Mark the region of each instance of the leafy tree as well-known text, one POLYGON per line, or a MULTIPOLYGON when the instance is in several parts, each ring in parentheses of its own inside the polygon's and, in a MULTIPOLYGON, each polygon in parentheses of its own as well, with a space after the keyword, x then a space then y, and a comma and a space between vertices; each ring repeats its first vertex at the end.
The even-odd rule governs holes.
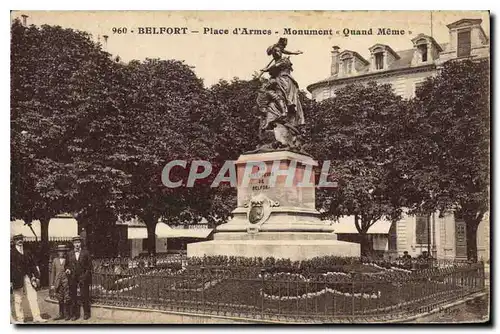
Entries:
POLYGON ((489 208, 489 140, 490 132, 489 103, 489 62, 465 60, 445 63, 439 74, 433 78, 429 78, 418 91, 412 105, 411 113, 414 119, 413 131, 407 141, 405 162, 407 169, 408 186, 407 197, 411 208, 416 211, 433 212, 438 210, 442 213, 454 209, 456 219, 463 219, 466 224, 467 254, 469 259, 477 259, 477 228, 489 208))
POLYGON ((48 226, 50 218, 62 212, 75 213, 80 223, 86 215, 92 217, 91 210, 101 211, 111 203, 125 174, 107 167, 105 158, 114 143, 110 140, 116 132, 110 131, 115 124, 113 119, 115 107, 112 99, 113 78, 116 65, 100 47, 92 41, 87 33, 47 25, 25 27, 15 20, 11 28, 11 152, 11 217, 22 219, 29 223, 35 219, 40 219, 42 228, 41 245, 42 262, 45 270, 48 262, 48 226))
MULTIPOLYGON (((206 125, 214 134, 214 154, 210 159, 213 169, 213 177, 218 173, 226 161, 235 161, 243 153, 256 149, 260 141, 259 132, 259 120, 256 105, 257 92, 261 85, 261 81, 255 77, 251 80, 243 80, 236 78, 229 82, 223 79, 209 89, 211 108, 211 115, 206 121, 206 125)), ((216 224, 224 222, 236 206, 236 189, 227 183, 221 183, 217 188, 213 189, 213 199, 211 207, 210 222, 216 224)))
POLYGON ((131 178, 130 184, 124 188, 124 200, 120 210, 123 217, 136 216, 145 222, 148 230, 148 253, 155 253, 155 228, 159 220, 172 224, 184 224, 197 221, 208 214, 210 205, 210 186, 187 188, 183 186, 176 188, 167 188, 161 181, 162 171, 167 163, 174 160, 188 160, 187 168, 173 168, 170 174, 171 179, 182 179, 185 183, 190 163, 194 160, 208 160, 213 154, 213 143, 212 132, 203 124, 205 119, 210 116, 208 107, 208 98, 202 82, 194 73, 190 67, 182 62, 171 60, 147 59, 143 62, 132 61, 122 69, 124 93, 126 98, 124 103, 126 107, 121 124, 125 130, 123 140, 119 142, 110 158, 115 162, 116 168, 123 168, 131 178))
MULTIPOLYGON (((135 61, 127 65, 113 61, 86 33, 58 27, 48 26, 25 28, 17 20, 12 27, 12 110, 12 218, 42 219, 42 231, 48 232, 48 220, 57 213, 72 212, 80 224, 86 228, 95 252, 110 255, 117 249, 113 229, 117 216, 138 216, 148 223, 150 250, 154 247, 154 228, 158 219, 176 223, 196 220, 208 213, 210 205, 210 187, 167 189, 161 182, 161 172, 166 162, 176 159, 207 159, 212 156, 212 132, 202 125, 205 118, 212 117, 206 107, 208 99, 201 80, 196 77, 190 67, 177 61, 164 61, 149 59, 142 63, 135 61)), ((48 233, 42 233, 42 244, 47 245, 48 233)), ((186 171, 177 170, 178 176, 185 177, 186 171)))
POLYGON ((399 144, 398 134, 393 133, 394 124, 398 120, 395 116, 404 112, 405 103, 399 96, 395 95, 389 85, 378 85, 371 83, 366 86, 360 85, 349 85, 337 91, 336 96, 312 106, 310 125, 310 138, 306 150, 320 161, 330 160, 333 179, 337 180, 338 188, 317 188, 317 206, 323 216, 335 218, 345 215, 354 215, 357 229, 360 235, 362 255, 368 255, 372 250, 367 237, 368 230, 375 222, 384 217, 392 221, 400 217, 402 209, 398 188, 393 187, 399 178, 399 172, 395 169, 399 144))
POLYGON ((259 142, 258 134, 259 132, 259 120, 256 105, 257 92, 261 85, 261 81, 256 78, 247 81, 235 78, 230 82, 222 80, 210 88, 212 107, 214 111, 211 119, 210 126, 217 135, 217 142, 216 148, 218 157, 222 159, 229 159, 236 160, 243 153, 255 149, 259 142))

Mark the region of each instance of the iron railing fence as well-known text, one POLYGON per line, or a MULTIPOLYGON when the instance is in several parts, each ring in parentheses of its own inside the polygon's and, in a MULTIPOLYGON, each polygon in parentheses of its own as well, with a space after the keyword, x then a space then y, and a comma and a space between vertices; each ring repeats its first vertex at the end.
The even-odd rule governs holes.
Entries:
POLYGON ((94 303, 175 311, 184 311, 256 319, 323 322, 344 321, 385 321, 425 312, 445 303, 459 299, 484 290, 484 264, 459 261, 433 261, 424 268, 417 268, 422 262, 412 261, 412 271, 385 263, 360 264, 357 268, 345 266, 349 271, 326 267, 308 268, 302 271, 292 268, 218 265, 193 264, 185 258, 174 258, 167 256, 139 260, 135 259, 102 259, 93 261, 92 296, 94 303), (360 271, 359 266, 370 269, 360 271))

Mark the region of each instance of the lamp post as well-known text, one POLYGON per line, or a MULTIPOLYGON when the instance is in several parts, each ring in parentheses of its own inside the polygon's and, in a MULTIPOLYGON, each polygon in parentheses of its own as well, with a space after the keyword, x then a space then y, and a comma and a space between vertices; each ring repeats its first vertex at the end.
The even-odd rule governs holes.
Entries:
POLYGON ((27 24, 27 19, 29 16, 24 14, 22 16, 21 14, 22 19, 22 23, 24 27, 25 26, 26 28, 27 24))
POLYGON ((433 232, 432 237, 432 257, 435 259, 437 259, 437 255, 436 238, 436 220, 435 216, 436 214, 434 211, 432 214, 432 228, 433 232))
POLYGON ((427 249, 429 256, 431 253, 431 228, 430 219, 430 215, 427 215, 427 249))
MULTIPOLYGON (((428 254, 432 256, 435 260, 437 258, 436 239, 436 232, 435 215, 435 211, 433 211, 428 217, 428 254), (432 228, 431 225, 431 215, 432 217, 432 228), (432 238, 431 235, 431 227, 432 229, 432 238), (432 244, 432 253, 431 250, 431 242, 432 244)), ((430 197, 432 201, 432 203, 435 203, 435 194, 433 190, 430 190, 430 197)))

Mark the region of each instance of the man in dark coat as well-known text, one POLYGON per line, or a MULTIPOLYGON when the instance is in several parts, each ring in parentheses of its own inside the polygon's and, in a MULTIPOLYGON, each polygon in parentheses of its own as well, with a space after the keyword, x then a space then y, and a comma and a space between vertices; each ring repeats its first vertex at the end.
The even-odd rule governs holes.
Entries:
POLYGON ((72 315, 71 310, 72 307, 69 290, 69 281, 66 272, 67 258, 66 254, 69 249, 66 245, 62 244, 57 246, 57 251, 58 255, 52 260, 52 269, 50 272, 50 287, 59 303, 59 315, 53 320, 70 320, 72 315))
POLYGON ((89 252, 86 250, 82 249, 82 241, 81 237, 74 237, 73 240, 74 249, 69 252, 66 272, 69 278, 70 293, 70 297, 72 304, 72 320, 77 320, 80 316, 80 309, 79 298, 83 307, 84 315, 84 320, 89 319, 91 315, 89 287, 91 283, 91 260, 89 252))
POLYGON ((35 287, 38 288, 39 284, 40 272, 32 256, 24 248, 24 238, 22 234, 13 236, 14 245, 11 249, 11 272, 10 277, 11 285, 14 296, 14 306, 16 317, 18 322, 24 322, 24 312, 22 308, 22 303, 23 293, 25 291, 31 311, 33 317, 33 321, 38 322, 45 322, 46 320, 41 317, 37 297, 37 293, 35 287))

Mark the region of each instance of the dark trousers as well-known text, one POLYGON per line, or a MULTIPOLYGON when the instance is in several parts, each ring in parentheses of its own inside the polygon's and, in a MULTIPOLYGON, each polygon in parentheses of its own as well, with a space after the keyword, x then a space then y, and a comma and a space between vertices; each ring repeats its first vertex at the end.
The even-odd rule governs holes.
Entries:
POLYGON ((89 284, 86 282, 80 284, 80 297, 77 296, 77 282, 70 282, 70 297, 72 305, 72 316, 80 317, 80 301, 83 307, 84 316, 90 316, 91 314, 90 301, 89 284))

